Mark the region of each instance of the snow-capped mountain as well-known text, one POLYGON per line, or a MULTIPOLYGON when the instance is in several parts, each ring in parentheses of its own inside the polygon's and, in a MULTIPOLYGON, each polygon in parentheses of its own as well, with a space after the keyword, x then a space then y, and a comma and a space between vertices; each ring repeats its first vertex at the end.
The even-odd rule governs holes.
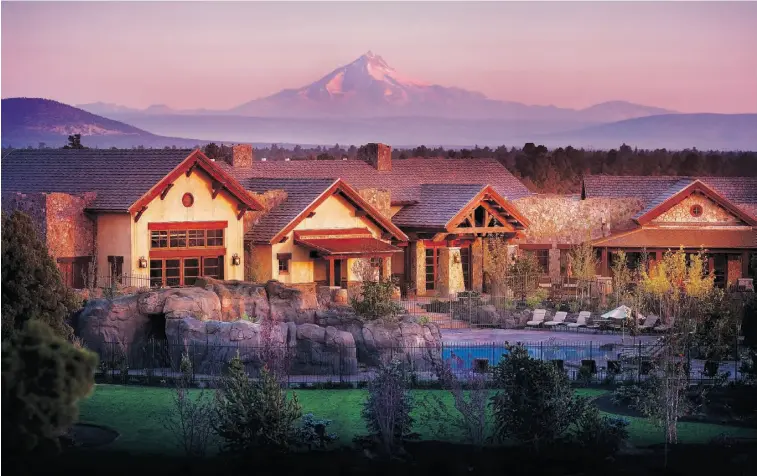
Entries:
POLYGON ((410 78, 396 71, 380 56, 369 51, 348 65, 338 68, 315 82, 297 89, 287 89, 273 95, 248 102, 228 111, 233 114, 272 117, 317 117, 321 116, 362 117, 415 116, 485 119, 483 118, 565 119, 575 114, 575 110, 546 106, 529 106, 520 103, 491 100, 481 93, 454 87, 446 87, 410 78))

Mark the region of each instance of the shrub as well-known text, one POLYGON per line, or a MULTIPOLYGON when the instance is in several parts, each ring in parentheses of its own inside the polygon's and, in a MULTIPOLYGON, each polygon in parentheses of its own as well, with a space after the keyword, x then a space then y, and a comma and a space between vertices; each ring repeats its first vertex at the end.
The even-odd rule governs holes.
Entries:
POLYGON ((351 305, 356 313, 365 320, 374 320, 388 318, 392 318, 404 311, 403 307, 392 300, 395 286, 393 282, 389 280, 383 281, 361 281, 359 297, 351 297, 351 305))
POLYGON ((611 402, 617 406, 627 406, 630 408, 636 408, 639 403, 649 391, 645 383, 640 384, 627 382, 623 382, 611 393, 611 402))
POLYGON ((430 323, 431 321, 429 317, 430 316, 423 315, 425 316, 421 316, 418 320, 418 323, 423 326, 424 326, 430 323))
POLYGON ((327 433, 327 427, 333 422, 330 420, 320 419, 316 419, 312 413, 308 413, 302 417, 301 426, 297 429, 296 438, 299 445, 307 447, 309 450, 313 448, 325 448, 330 444, 338 439, 337 433, 327 433))
POLYGON ((78 308, 74 293, 63 285, 60 273, 46 246, 38 237, 34 224, 29 216, 20 212, 14 212, 10 215, 3 214, 2 219, 2 302, 2 335, 5 339, 15 330, 22 328, 26 320, 35 319, 43 321, 57 334, 63 337, 69 337, 74 331, 64 322, 70 312, 78 308))
POLYGON ((243 364, 238 354, 231 360, 227 374, 221 380, 220 388, 217 392, 214 429, 222 441, 222 451, 237 455, 249 455, 256 449, 277 452, 288 450, 290 446, 295 440, 296 432, 295 423, 301 416, 301 408, 294 393, 290 400, 274 375, 264 367, 261 371, 258 379, 251 381, 245 372, 243 364))
POLYGON ((601 416, 599 411, 596 406, 590 405, 585 410, 576 423, 576 429, 574 436, 576 442, 596 455, 600 457, 606 457, 615 454, 629 435, 627 428, 630 423, 626 420, 621 418, 605 417, 601 416))
POLYGON ((540 288, 531 294, 526 298, 526 304, 528 308, 534 309, 540 307, 547 298, 548 294, 546 290, 540 288))
POLYGON ((18 456, 47 446, 58 449, 58 439, 78 418, 78 401, 89 394, 94 384, 94 372, 97 367, 97 356, 89 351, 77 348, 59 336, 47 324, 31 319, 22 329, 2 344, 2 415, 3 452, 18 456))
POLYGON ((176 386, 172 398, 171 407, 167 414, 162 417, 162 423, 164 427, 175 439, 187 456, 194 457, 201 457, 205 455, 209 439, 212 433, 213 403, 210 395, 203 390, 198 391, 196 395, 191 395, 188 387, 189 379, 176 379, 176 386))
POLYGON ((569 427, 582 413, 586 405, 586 400, 575 396, 567 376, 552 363, 531 358, 523 346, 511 346, 494 369, 494 376, 497 387, 503 389, 492 398, 495 426, 495 436, 501 441, 511 438, 523 443, 530 443, 537 451, 541 445, 553 442, 563 435, 569 427))
POLYGON ((386 365, 381 365, 374 378, 368 385, 368 395, 362 411, 362 416, 366 424, 371 438, 379 443, 386 454, 391 455, 402 446, 404 440, 418 437, 411 432, 414 420, 410 414, 414 404, 409 389, 409 377, 401 362, 395 360, 386 365))

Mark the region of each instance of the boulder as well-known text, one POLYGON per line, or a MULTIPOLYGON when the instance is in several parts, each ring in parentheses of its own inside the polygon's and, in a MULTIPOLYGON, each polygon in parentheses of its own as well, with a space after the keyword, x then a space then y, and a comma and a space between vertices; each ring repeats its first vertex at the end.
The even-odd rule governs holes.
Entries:
POLYGON ((500 323, 502 317, 500 313, 494 305, 488 304, 474 308, 472 318, 473 324, 484 325, 495 325, 500 323))
POLYGON ((360 362, 372 366, 387 362, 393 359, 397 359, 409 362, 417 369, 421 370, 428 369, 429 358, 440 358, 441 340, 441 334, 437 325, 432 323, 422 325, 411 320, 407 319, 398 323, 387 323, 379 321, 366 323, 361 327, 350 325, 348 327, 354 337, 360 362))
POLYGON ((83 339, 87 347, 104 357, 103 351, 118 349, 124 351, 129 347, 133 348, 144 345, 153 331, 150 318, 139 311, 138 298, 137 294, 110 299, 98 299, 90 300, 79 314, 76 321, 76 334, 83 339))
POLYGON ((163 309, 166 319, 181 319, 191 317, 200 320, 221 320, 222 316, 221 311, 221 305, 219 297, 216 293, 202 288, 192 287, 172 290, 165 298, 163 309))
POLYGON ((201 278, 194 284, 218 295, 220 301, 222 320, 227 321, 232 321, 240 319, 249 319, 257 322, 268 318, 270 314, 270 308, 265 287, 259 284, 240 281, 222 281, 210 278, 201 278))
POLYGON ((270 308, 270 318, 276 321, 281 321, 286 322, 290 321, 298 324, 309 323, 313 323, 315 319, 315 313, 319 306, 314 286, 304 286, 300 287, 290 286, 286 286, 275 280, 271 280, 266 283, 265 287, 270 308))
POLYGON ((339 375, 351 375, 357 373, 358 366, 356 348, 352 334, 332 327, 322 327, 314 324, 306 323, 296 326, 296 354, 291 367, 291 373, 310 375, 316 374, 339 375))
POLYGON ((290 347, 290 326, 286 323, 278 323, 264 324, 241 320, 233 322, 203 321, 192 318, 166 320, 166 334, 169 344, 172 366, 177 369, 183 352, 191 357, 195 372, 212 375, 219 375, 238 351, 242 361, 255 369, 260 368, 270 353, 281 353, 284 357, 290 347), (268 346, 263 344, 269 342, 268 346))
POLYGON ((319 308, 326 309, 333 307, 338 307, 349 306, 349 297, 347 289, 336 286, 319 286, 317 289, 317 297, 319 308))

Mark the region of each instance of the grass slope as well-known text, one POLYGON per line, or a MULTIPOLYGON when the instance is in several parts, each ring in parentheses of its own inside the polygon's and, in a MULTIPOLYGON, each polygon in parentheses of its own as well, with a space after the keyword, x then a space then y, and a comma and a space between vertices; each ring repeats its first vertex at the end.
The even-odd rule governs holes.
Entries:
MULTIPOLYGON (((169 411, 172 394, 170 389, 166 388, 108 385, 97 385, 92 396, 80 404, 80 421, 108 426, 117 430, 122 435, 108 448, 143 453, 178 453, 175 440, 162 426, 160 417, 169 411)), ((366 390, 302 390, 296 392, 304 413, 312 412, 316 417, 334 420, 330 428, 337 433, 342 444, 350 444, 354 436, 365 434, 365 426, 360 414, 366 394, 366 390)), ((705 443, 718 434, 724 433, 734 437, 757 437, 757 430, 701 423, 679 423, 679 438, 682 443, 705 443)), ((631 443, 641 446, 664 442, 663 431, 644 419, 627 417, 630 422, 631 443)), ((432 437, 431 426, 417 418, 415 430, 426 438, 432 437)), ((593 397, 603 394, 604 390, 582 389, 577 394, 593 397)), ((431 393, 442 392, 437 390, 418 390, 413 392, 416 399, 421 399, 431 393)), ((451 399, 446 391, 443 396, 451 406, 451 399)))

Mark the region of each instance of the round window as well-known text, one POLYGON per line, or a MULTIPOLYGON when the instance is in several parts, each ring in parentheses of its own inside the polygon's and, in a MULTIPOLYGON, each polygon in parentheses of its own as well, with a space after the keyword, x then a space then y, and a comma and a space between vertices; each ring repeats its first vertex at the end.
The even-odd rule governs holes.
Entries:
POLYGON ((192 194, 190 193, 185 193, 182 198, 182 204, 186 207, 190 207, 193 205, 194 199, 192 194))
POLYGON ((690 214, 694 217, 699 217, 703 214, 703 209, 701 205, 696 204, 696 205, 691 206, 690 210, 690 214))

